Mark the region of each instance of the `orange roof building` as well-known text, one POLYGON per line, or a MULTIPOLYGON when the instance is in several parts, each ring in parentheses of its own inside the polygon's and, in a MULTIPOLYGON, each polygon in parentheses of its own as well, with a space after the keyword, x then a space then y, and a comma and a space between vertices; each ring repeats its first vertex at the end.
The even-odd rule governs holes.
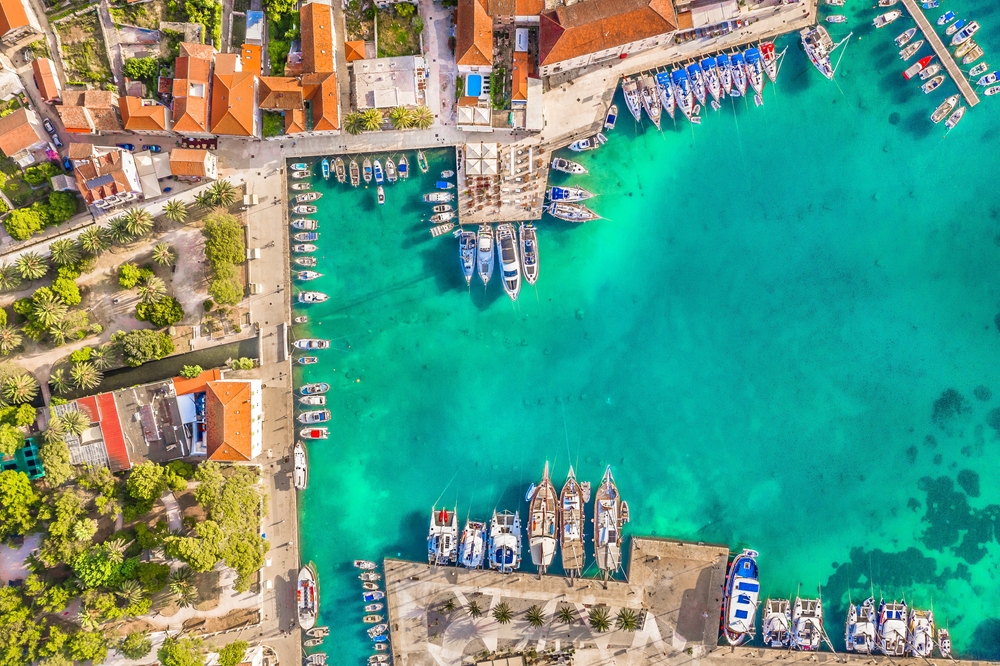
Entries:
POLYGON ((24 37, 30 34, 41 34, 42 30, 35 14, 27 0, 0 0, 0 39, 4 44, 13 45, 24 37))
POLYGON ((37 114, 32 110, 21 108, 0 119, 0 151, 23 166, 27 166, 34 162, 30 151, 46 147, 48 141, 37 114))
POLYGON ((117 147, 98 147, 88 143, 70 143, 68 155, 73 164, 78 188, 86 203, 102 210, 106 210, 139 199, 143 194, 133 155, 129 152, 117 147))
POLYGON ((33 79, 36 87, 43 101, 51 104, 61 101, 62 88, 53 62, 50 58, 36 58, 32 63, 33 79))
POLYGON ((528 53, 519 51, 513 54, 513 63, 512 82, 511 101, 515 103, 527 103, 527 97, 529 65, 528 53))
POLYGON ((144 133, 168 133, 170 129, 170 109, 153 100, 129 96, 119 97, 119 107, 124 129, 128 131, 144 133))
POLYGON ((319 73, 315 74, 307 74, 302 77, 304 92, 311 104, 313 131, 331 131, 339 129, 340 113, 338 98, 338 81, 335 73, 319 73))
POLYGON ((671 0, 619 0, 615 2, 600 0, 583 0, 568 6, 560 6, 543 13, 540 19, 539 42, 539 56, 542 77, 560 71, 572 69, 631 52, 644 51, 667 42, 670 36, 677 28, 677 17, 671 0))
POLYGON ((480 67, 490 67, 493 63, 493 32, 492 19, 487 10, 487 0, 458 0, 456 24, 456 61, 460 69, 474 70, 480 67))
POLYGON ((253 73, 258 76, 262 76, 262 46, 258 44, 244 44, 241 48, 241 52, 242 70, 253 73))
MULTIPOLYGON (((204 371, 196 377, 192 378, 174 377, 172 381, 176 395, 183 395, 203 392, 207 392, 207 386, 209 382, 221 379, 221 373, 217 368, 204 371)), ((188 150, 186 149, 176 149, 179 150, 188 150)))
POLYGON ((205 423, 207 434, 207 458, 212 460, 234 462, 249 462, 262 453, 263 438, 262 433, 263 420, 262 389, 260 380, 224 380, 208 382, 206 394, 205 423))
POLYGON ((172 86, 173 101, 172 106, 173 130, 183 134, 209 134, 209 92, 213 61, 214 49, 209 45, 189 43, 180 43, 179 48, 179 56, 175 62, 175 74, 172 86))
POLYGON ((240 71, 241 63, 240 55, 235 54, 219 54, 216 59, 212 93, 211 120, 211 131, 215 134, 256 137, 260 132, 257 94, 258 78, 251 72, 240 71))
POLYGON ((300 10, 300 27, 302 50, 302 73, 330 73, 335 71, 334 56, 333 16, 331 6, 322 2, 311 2, 302 6, 300 10))
POLYGON ((107 132, 120 132, 123 128, 119 115, 118 100, 114 92, 97 90, 76 91, 68 90, 63 92, 62 105, 55 107, 67 132, 101 134, 107 132))
POLYGON ((345 56, 346 62, 352 62, 356 60, 361 60, 366 59, 366 46, 363 40, 345 42, 345 56))
POLYGON ((211 179, 217 179, 217 156, 206 150, 198 149, 174 148, 169 154, 169 162, 172 175, 189 180, 211 179))

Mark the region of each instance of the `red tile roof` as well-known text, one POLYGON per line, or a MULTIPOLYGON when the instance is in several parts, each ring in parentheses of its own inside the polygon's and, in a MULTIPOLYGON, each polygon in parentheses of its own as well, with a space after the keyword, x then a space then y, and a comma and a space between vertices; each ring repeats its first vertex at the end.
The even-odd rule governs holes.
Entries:
POLYGON ((52 101, 60 99, 60 91, 57 74, 52 60, 48 58, 37 58, 32 63, 32 67, 35 84, 38 89, 40 94, 45 101, 52 101))
MULTIPOLYGON (((173 378, 174 389, 177 395, 183 395, 207 391, 207 382, 219 380, 221 375, 218 369, 203 371, 201 374, 194 378, 187 378, 177 377, 173 378)), ((171 155, 179 150, 187 150, 185 149, 175 149, 171 155)))
POLYGON ((527 84, 529 65, 527 52, 515 52, 513 58, 512 87, 511 99, 518 101, 527 101, 527 84))
POLYGON ((540 19, 539 58, 542 65, 560 62, 584 55, 621 46, 644 39, 674 31, 677 26, 677 20, 671 0, 617 0, 613 3, 602 0, 582 0, 569 6, 561 6, 543 13, 540 19))
POLYGON ((0 0, 0 36, 6 35, 10 31, 29 25, 29 21, 27 13, 21 0, 0 0))
POLYGON ((28 110, 21 108, 0 119, 0 149, 8 158, 43 141, 29 120, 28 110))
POLYGON ((129 457, 114 398, 113 393, 103 393, 97 396, 101 419, 101 428, 105 446, 110 464, 110 468, 113 473, 126 470, 131 468, 131 462, 129 457))
POLYGON ((257 77, 251 72, 237 72, 232 74, 216 75, 213 82, 211 131, 216 134, 239 136, 254 136, 255 103, 257 77))
POLYGON ((346 61, 351 62, 357 60, 366 59, 366 51, 365 42, 361 40, 356 41, 349 41, 345 43, 346 61))
POLYGON ((334 73, 327 74, 308 74, 302 77, 307 96, 311 103, 313 127, 313 131, 326 131, 339 129, 338 79, 334 73))
POLYGON ((100 155, 96 152, 93 145, 84 143, 70 143, 69 157, 74 161, 74 172, 81 195, 88 204, 101 200, 113 195, 126 194, 133 191, 134 184, 130 183, 124 171, 122 160, 122 150, 117 148, 106 149, 100 155))
POLYGON ((456 24, 456 61, 458 65, 475 66, 488 66, 493 64, 493 57, 492 20, 488 13, 483 0, 458 0, 456 24))
POLYGON ((242 70, 254 73, 259 77, 262 73, 262 49, 261 45, 256 45, 244 44, 241 48, 242 70))
MULTIPOLYGON (((172 174, 176 176, 203 177, 207 175, 205 163, 209 154, 208 150, 196 149, 174 148, 170 153, 169 163, 172 174)), ((214 371, 216 375, 210 379, 218 379, 218 371, 214 371)), ((209 375, 213 371, 208 371, 199 376, 209 375)), ((178 379, 173 380, 176 388, 178 379)))
POLYGON ((259 89, 259 105, 261 109, 278 110, 304 109, 304 93, 301 81, 294 77, 262 77, 259 89))
POLYGON ((214 50, 210 45, 187 43, 180 43, 180 55, 175 62, 175 75, 173 81, 173 112, 174 130, 183 133, 208 133, 208 97, 210 93, 210 75, 214 50))
POLYGON ((100 411, 97 404, 97 400, 96 396, 88 396, 77 400, 76 401, 78 409, 81 408, 89 416, 91 423, 100 423, 100 411))
POLYGON ((515 0, 515 16, 539 16, 544 9, 544 0, 515 0))
POLYGON ((300 12, 300 28, 302 48, 302 71, 306 73, 326 73, 335 71, 334 62, 333 16, 331 5, 320 2, 312 2, 301 7, 300 12))
POLYGON ((206 406, 207 457, 212 460, 235 461, 248 461, 252 460, 251 415, 251 386, 248 382, 236 381, 217 381, 207 385, 206 406))
POLYGON ((119 97, 119 105, 125 130, 134 131, 163 131, 168 128, 167 107, 156 103, 144 103, 150 101, 135 97, 119 97))

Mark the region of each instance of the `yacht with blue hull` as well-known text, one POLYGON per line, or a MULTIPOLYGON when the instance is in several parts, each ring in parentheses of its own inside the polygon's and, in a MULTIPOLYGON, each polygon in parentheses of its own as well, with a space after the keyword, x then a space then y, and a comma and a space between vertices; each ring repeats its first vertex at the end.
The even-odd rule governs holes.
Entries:
POLYGON ((687 73, 683 70, 675 70, 672 74, 672 81, 674 88, 674 94, 677 100, 677 104, 689 121, 694 115, 694 94, 687 73))
POLYGON ((716 57, 716 66, 719 72, 722 89, 725 94, 731 94, 732 86, 732 74, 730 58, 728 54, 721 54, 716 57))
POLYGON ((725 638, 730 645, 737 646, 753 639, 755 632, 755 621, 760 591, 758 566, 756 562, 757 552, 745 548, 742 553, 735 558, 728 571, 724 588, 723 613, 723 627, 725 638))
POLYGON ((501 573, 511 573, 520 567, 521 557, 522 537, 519 516, 516 512, 512 513, 508 511, 501 513, 494 512, 491 522, 488 550, 489 554, 489 567, 501 573))
POLYGON ((676 105, 676 99, 674 95, 673 88, 670 78, 670 74, 666 72, 661 72, 656 75, 657 90, 663 110, 673 119, 674 117, 676 105))

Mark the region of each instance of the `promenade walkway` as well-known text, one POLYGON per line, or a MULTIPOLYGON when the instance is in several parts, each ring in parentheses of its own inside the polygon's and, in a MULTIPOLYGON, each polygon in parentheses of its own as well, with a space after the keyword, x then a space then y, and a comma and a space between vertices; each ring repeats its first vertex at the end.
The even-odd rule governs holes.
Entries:
POLYGON ((903 4, 953 80, 970 108, 978 104, 980 100, 974 88, 959 65, 954 59, 951 53, 923 12, 917 0, 901 0, 903 4))

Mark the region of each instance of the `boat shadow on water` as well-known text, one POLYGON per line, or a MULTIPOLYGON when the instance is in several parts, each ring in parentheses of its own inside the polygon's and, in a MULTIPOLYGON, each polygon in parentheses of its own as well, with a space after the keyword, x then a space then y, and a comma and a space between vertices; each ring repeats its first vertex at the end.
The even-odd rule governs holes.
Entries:
POLYGON ((423 275, 434 279, 438 292, 442 294, 453 292, 467 294, 475 306, 481 311, 487 310, 501 297, 508 300, 500 278, 496 271, 485 289, 478 275, 473 275, 471 283, 467 285, 462 273, 459 257, 459 241, 450 234, 432 240, 425 227, 421 227, 421 234, 412 245, 420 245, 419 255, 423 265, 423 275), (422 241, 423 235, 434 242, 428 245, 422 241))
POLYGON ((913 112, 898 124, 907 133, 917 139, 922 139, 928 137, 937 126, 928 122, 928 115, 926 111, 922 109, 913 112))

